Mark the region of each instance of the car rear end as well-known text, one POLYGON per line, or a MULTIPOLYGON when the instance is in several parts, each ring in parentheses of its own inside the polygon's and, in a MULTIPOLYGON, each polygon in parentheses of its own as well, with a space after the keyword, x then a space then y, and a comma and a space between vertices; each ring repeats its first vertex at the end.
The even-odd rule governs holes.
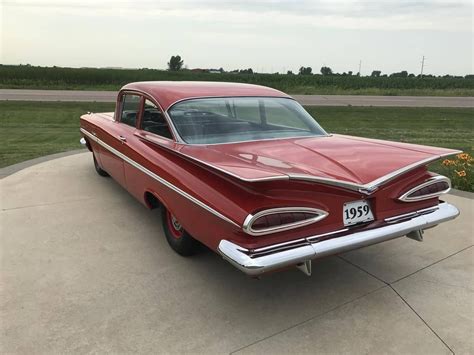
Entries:
POLYGON ((278 181, 257 183, 255 187, 260 193, 259 205, 264 207, 258 208, 247 216, 243 224, 242 232, 231 238, 224 239, 220 242, 218 250, 225 259, 245 273, 254 276, 295 265, 307 274, 311 274, 311 260, 344 252, 404 236, 421 241, 424 230, 458 217, 459 211, 455 207, 443 201, 439 198, 450 190, 450 181, 445 177, 428 172, 426 166, 422 166, 376 188, 372 193, 307 181, 291 180, 287 182, 278 181))

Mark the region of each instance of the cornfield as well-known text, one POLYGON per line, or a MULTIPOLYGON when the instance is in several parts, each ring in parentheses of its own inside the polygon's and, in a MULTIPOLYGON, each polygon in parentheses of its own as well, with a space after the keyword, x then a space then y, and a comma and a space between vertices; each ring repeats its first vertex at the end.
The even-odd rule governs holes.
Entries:
POLYGON ((348 91, 352 93, 366 93, 401 94, 422 94, 434 91, 441 95, 444 91, 459 95, 470 96, 474 94, 474 78, 454 77, 426 77, 422 78, 412 77, 368 77, 333 75, 324 76, 320 75, 255 74, 248 74, 226 73, 218 74, 185 70, 177 72, 151 69, 115 69, 44 67, 0 65, 0 88, 64 89, 118 89, 126 83, 137 81, 163 80, 216 81, 229 81, 264 85, 292 93, 310 94, 315 93, 336 93, 348 91))

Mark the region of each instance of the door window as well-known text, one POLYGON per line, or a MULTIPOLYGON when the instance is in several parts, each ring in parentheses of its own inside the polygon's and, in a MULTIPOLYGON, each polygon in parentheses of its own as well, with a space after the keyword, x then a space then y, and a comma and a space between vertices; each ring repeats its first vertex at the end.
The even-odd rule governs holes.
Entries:
POLYGON ((138 116, 140 105, 141 98, 139 95, 125 94, 122 99, 122 108, 121 117, 120 121, 125 124, 134 127, 136 126, 136 121, 138 116))
POLYGON ((167 122, 162 112, 154 103, 147 99, 145 101, 142 121, 141 125, 143 130, 150 132, 169 139, 173 139, 172 135, 167 122))

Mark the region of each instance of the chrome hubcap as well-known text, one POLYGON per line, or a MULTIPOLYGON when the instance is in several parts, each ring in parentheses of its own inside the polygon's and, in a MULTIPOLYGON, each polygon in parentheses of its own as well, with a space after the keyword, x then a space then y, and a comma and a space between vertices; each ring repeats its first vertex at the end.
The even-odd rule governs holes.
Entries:
POLYGON ((175 230, 180 231, 182 227, 181 225, 174 216, 171 216, 171 218, 172 224, 175 230))

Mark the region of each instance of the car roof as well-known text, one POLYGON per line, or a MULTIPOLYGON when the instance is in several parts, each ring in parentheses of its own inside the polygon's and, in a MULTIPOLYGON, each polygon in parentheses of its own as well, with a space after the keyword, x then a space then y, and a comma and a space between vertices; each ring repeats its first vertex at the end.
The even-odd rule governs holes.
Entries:
POLYGON ((254 96, 291 98, 290 96, 280 91, 268 87, 250 84, 226 82, 172 81, 148 81, 144 82, 136 82, 125 85, 121 90, 133 90, 142 92, 147 94, 156 100, 161 106, 163 110, 167 110, 171 106, 178 101, 192 98, 213 97, 245 97, 254 96))

